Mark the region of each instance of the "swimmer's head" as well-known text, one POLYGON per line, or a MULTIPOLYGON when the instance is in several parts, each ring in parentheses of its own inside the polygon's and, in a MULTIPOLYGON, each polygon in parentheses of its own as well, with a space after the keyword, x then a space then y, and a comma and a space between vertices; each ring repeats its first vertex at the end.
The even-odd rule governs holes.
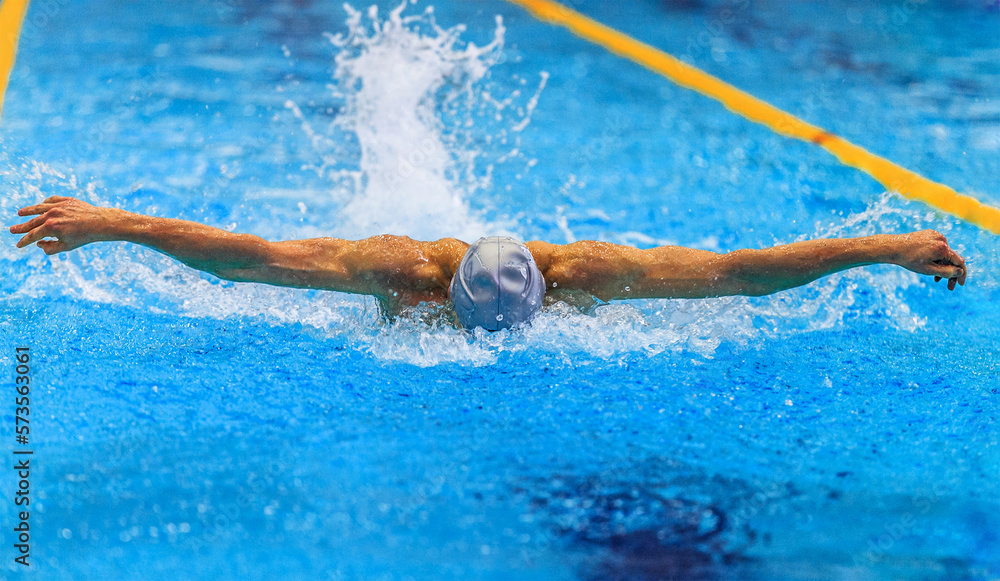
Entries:
POLYGON ((545 288, 544 279, 527 247, 509 237, 494 236, 482 238, 470 246, 451 282, 449 293, 459 321, 468 330, 478 326, 493 332, 529 321, 541 307, 545 288))

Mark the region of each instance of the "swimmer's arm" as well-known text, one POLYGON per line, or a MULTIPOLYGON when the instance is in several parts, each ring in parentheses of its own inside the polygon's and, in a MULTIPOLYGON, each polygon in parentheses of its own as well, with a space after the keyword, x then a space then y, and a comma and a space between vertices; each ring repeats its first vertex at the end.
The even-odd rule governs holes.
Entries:
POLYGON ((553 283, 566 290, 584 290, 603 300, 638 298, 700 298, 736 295, 760 296, 800 286, 832 273, 860 266, 883 263, 896 264, 918 273, 949 279, 949 289, 965 282, 967 272, 964 260, 949 247, 944 237, 936 232, 928 230, 902 235, 879 235, 861 238, 812 240, 758 250, 739 250, 725 254, 675 246, 666 246, 645 250, 600 242, 584 241, 562 246, 533 242, 529 244, 551 291, 553 283))
POLYGON ((948 279, 948 289, 953 291, 956 285, 965 285, 967 269, 964 259, 950 248, 945 237, 932 229, 900 235, 878 235, 856 238, 811 240, 758 250, 739 250, 725 255, 730 280, 740 295, 760 296, 804 285, 829 274, 857 267, 875 264, 894 264, 920 274, 935 276, 935 280, 948 279))
POLYGON ((113 208, 97 207, 73 198, 52 197, 39 204, 21 209, 17 214, 36 218, 10 228, 10 233, 25 234, 16 245, 22 247, 35 243, 49 255, 68 251, 90 243, 102 241, 123 241, 139 244, 168 255, 191 267, 228 280, 304 288, 313 288, 388 297, 394 292, 426 291, 446 286, 451 274, 438 266, 437 257, 461 255, 464 243, 450 238, 435 242, 418 242, 405 237, 381 236, 355 241, 332 238, 270 242, 254 235, 234 233, 189 221, 152 217, 113 208))

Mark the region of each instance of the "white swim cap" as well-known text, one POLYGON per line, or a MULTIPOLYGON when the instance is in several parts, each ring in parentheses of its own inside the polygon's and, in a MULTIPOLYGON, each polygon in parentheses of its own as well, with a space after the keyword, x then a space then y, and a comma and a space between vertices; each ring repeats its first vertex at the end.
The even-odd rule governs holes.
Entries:
POLYGON ((545 288, 544 279, 529 250, 525 245, 509 237, 494 236, 482 238, 470 246, 450 284, 449 294, 460 322, 466 328, 482 327, 487 330, 494 331, 514 326, 530 320, 541 307, 545 288))

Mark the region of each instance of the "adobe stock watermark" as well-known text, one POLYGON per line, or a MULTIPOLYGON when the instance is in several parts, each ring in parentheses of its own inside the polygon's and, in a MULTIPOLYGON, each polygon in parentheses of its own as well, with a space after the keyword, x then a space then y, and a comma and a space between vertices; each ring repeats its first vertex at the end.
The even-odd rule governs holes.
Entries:
POLYGON ((895 5, 890 8, 887 15, 878 19, 876 23, 880 33, 884 36, 890 36, 899 32, 911 23, 913 17, 923 5, 927 4, 927 0, 907 0, 901 4, 895 5))
POLYGON ((936 483, 927 491, 916 494, 910 498, 910 509, 883 524, 883 532, 869 536, 865 551, 854 556, 854 565, 859 566, 868 566, 879 563, 887 559, 890 552, 906 537, 912 535, 918 524, 920 515, 925 515, 947 495, 952 492, 951 488, 942 483, 936 483))
POLYGON ((730 520, 734 529, 745 524, 758 515, 765 512, 767 507, 779 499, 788 495, 788 484, 776 481, 773 481, 754 493, 748 498, 744 499, 736 510, 729 513, 730 520))
POLYGON ((21 38, 30 38, 43 33, 43 29, 47 27, 50 21, 60 14, 65 7, 70 3, 69 0, 54 0, 54 1, 32 4, 28 12, 22 25, 21 38))
POLYGON ((612 110, 604 116, 600 135, 595 139, 589 141, 580 148, 578 155, 578 160, 591 162, 605 158, 614 148, 623 146, 623 138, 628 132, 629 119, 621 110, 612 110))
MULTIPOLYGON (((259 518, 273 516, 279 507, 275 499, 268 499, 266 494, 268 490, 276 488, 278 482, 288 471, 288 467, 273 458, 265 464, 261 470, 248 473, 245 480, 240 484, 230 500, 213 503, 204 503, 198 506, 198 528, 190 534, 182 538, 181 545, 197 553, 230 536, 243 520, 249 517, 259 518)), ((189 484, 181 476, 177 483, 183 488, 187 488, 189 484)))
POLYGON ((730 0, 727 4, 717 10, 711 19, 706 22, 703 28, 688 38, 687 49, 682 59, 692 63, 709 53, 716 62, 721 62, 725 60, 724 52, 720 46, 720 41, 726 36, 726 30, 741 19, 745 19, 751 5, 751 0, 730 0))

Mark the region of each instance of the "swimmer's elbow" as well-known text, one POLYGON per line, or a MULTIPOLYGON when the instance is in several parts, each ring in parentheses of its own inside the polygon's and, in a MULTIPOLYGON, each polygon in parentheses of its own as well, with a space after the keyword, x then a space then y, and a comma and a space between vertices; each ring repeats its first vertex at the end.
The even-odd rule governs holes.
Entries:
POLYGON ((269 282, 261 277, 258 269, 246 268, 233 268, 228 267, 222 268, 203 269, 203 271, 213 275, 220 279, 235 282, 269 282))
POLYGON ((217 262, 207 268, 201 269, 222 279, 237 282, 250 282, 293 287, 309 287, 314 286, 313 276, 316 270, 314 251, 303 246, 302 241, 274 242, 258 239, 254 244, 252 251, 243 253, 235 252, 225 260, 217 262))
POLYGON ((718 271, 717 280, 721 281, 718 286, 719 296, 739 296, 758 297, 770 294, 775 291, 762 278, 754 267, 759 251, 752 249, 741 249, 720 255, 718 262, 718 271))

